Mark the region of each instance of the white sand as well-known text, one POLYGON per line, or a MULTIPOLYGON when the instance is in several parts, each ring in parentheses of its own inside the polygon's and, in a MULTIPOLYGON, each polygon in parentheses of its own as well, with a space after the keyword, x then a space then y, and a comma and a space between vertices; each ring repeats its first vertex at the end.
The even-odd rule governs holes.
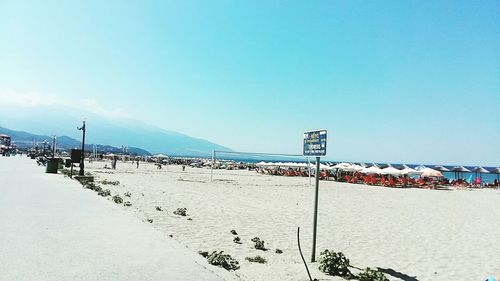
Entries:
POLYGON ((227 271, 207 265, 205 260, 162 233, 154 230, 151 226, 140 221, 132 214, 125 211, 119 206, 98 196, 92 191, 83 189, 79 183, 64 178, 60 175, 44 174, 45 167, 38 167, 33 160, 17 157, 0 157, 0 280, 13 281, 62 281, 169 280, 228 280, 235 279, 227 271))
MULTIPOLYGON (((223 250, 240 261, 241 269, 234 273, 243 280, 308 280, 297 249, 296 230, 300 225, 302 246, 306 260, 310 260, 312 233, 312 219, 314 188, 308 184, 307 178, 269 176, 247 171, 215 171, 215 182, 210 182, 210 169, 188 168, 183 173, 180 166, 166 166, 160 171, 151 164, 141 164, 138 170, 130 163, 119 162, 115 171, 101 169, 106 162, 95 162, 86 167, 101 179, 118 180, 122 183, 118 186, 102 186, 130 201, 134 206, 122 208, 135 212, 140 219, 152 218, 154 227, 195 251, 223 250), (254 249, 250 239, 259 236, 270 250, 265 252, 254 249), (245 257, 259 255, 268 259, 267 265, 255 264, 245 261, 245 257), (186 207, 191 220, 171 214, 178 207, 186 207), (231 229, 235 229, 244 243, 239 245, 232 242, 231 229), (132 192, 132 198, 123 197, 124 192, 132 192), (155 206, 160 206, 167 211, 160 212, 155 210, 155 206), (281 255, 274 253, 277 247, 285 252, 281 255)), ((500 192, 496 190, 460 190, 446 191, 411 189, 395 189, 321 181, 317 254, 326 248, 344 252, 353 265, 363 268, 368 266, 389 269, 408 276, 405 280, 484 280, 490 274, 500 275, 500 192)), ((317 269, 318 263, 309 264, 314 277, 323 280, 341 280, 323 274, 317 269)), ((402 279, 389 276, 393 281, 402 279)))

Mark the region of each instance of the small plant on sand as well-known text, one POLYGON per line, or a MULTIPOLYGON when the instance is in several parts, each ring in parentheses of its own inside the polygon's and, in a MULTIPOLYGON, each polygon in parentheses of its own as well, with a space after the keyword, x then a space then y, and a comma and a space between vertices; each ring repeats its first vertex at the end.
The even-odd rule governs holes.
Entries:
POLYGON ((62 174, 66 177, 72 176, 71 175, 71 170, 63 168, 59 170, 61 174, 62 174))
POLYGON ((126 203, 125 201, 123 205, 128 207, 132 206, 132 203, 130 201, 126 201, 126 203))
POLYGON ((339 276, 348 279, 352 279, 353 275, 349 269, 350 264, 349 259, 346 258, 342 252, 336 252, 328 250, 324 250, 326 251, 321 252, 319 259, 319 270, 329 275, 335 276, 339 276))
POLYGON ((229 232, 232 232, 230 233, 234 235, 238 235, 238 234, 234 229, 229 232))
POLYGON ((98 192, 98 196, 99 195, 104 197, 112 195, 111 194, 110 190, 108 189, 104 189, 106 190, 102 190, 98 192))
POLYGON ((205 258, 207 258, 209 254, 207 251, 198 251, 198 255, 199 254, 205 258))
POLYGON ((156 211, 163 211, 161 207, 159 206, 157 206, 155 207, 156 211))
POLYGON ((357 275, 356 278, 357 279, 360 281, 389 281, 389 280, 384 274, 384 273, 378 270, 374 270, 370 268, 366 268, 366 269, 357 275))
POLYGON ((178 208, 172 213, 179 216, 187 216, 187 209, 185 208, 178 208))
POLYGON ((254 238, 250 240, 255 243, 254 247, 259 250, 267 251, 267 249, 266 249, 264 244, 265 242, 258 237, 254 237, 254 238))
POLYGON ((278 249, 277 249, 274 251, 278 254, 282 254, 284 252, 282 250, 278 249))
POLYGON ((241 241, 240 237, 236 236, 233 240, 233 242, 238 244, 242 244, 241 241))
POLYGON ((146 220, 150 223, 153 223, 153 219, 148 219, 146 220))
POLYGON ((224 254, 222 250, 219 252, 215 251, 213 252, 207 256, 207 259, 208 263, 212 265, 221 267, 229 271, 232 270, 236 270, 240 268, 239 266, 239 262, 233 258, 228 254, 224 254))
POLYGON ((245 259, 250 262, 256 263, 260 263, 263 264, 267 263, 267 260, 264 258, 258 255, 254 257, 246 257, 245 259))
POLYGON ((123 202, 123 199, 118 195, 116 195, 112 197, 112 199, 115 203, 120 204, 124 203, 123 202))
POLYGON ((124 196, 129 197, 131 197, 131 193, 130 192, 126 192, 125 191, 124 196))
POLYGON ((120 182, 118 181, 109 181, 106 179, 105 179, 101 181, 101 184, 106 185, 113 185, 115 186, 120 184, 120 182))

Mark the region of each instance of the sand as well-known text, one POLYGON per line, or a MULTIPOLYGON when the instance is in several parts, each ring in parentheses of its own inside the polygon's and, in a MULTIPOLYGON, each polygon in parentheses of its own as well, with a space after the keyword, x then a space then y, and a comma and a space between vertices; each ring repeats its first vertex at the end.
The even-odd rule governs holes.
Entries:
POLYGON ((165 280, 205 280, 218 281, 235 279, 227 271, 207 265, 205 260, 174 240, 137 219, 134 215, 125 211, 119 206, 98 196, 92 191, 84 188, 78 183, 65 178, 61 175, 45 174, 45 167, 37 166, 34 160, 18 157, 0 157, 0 280, 17 281, 66 281, 165 280))
MULTIPOLYGON (((153 219, 151 226, 168 236, 172 235, 174 239, 194 252, 199 251, 223 250, 240 261, 241 269, 234 272, 234 276, 243 280, 309 280, 299 255, 296 237, 297 226, 301 226, 301 243, 307 261, 311 256, 314 191, 307 178, 285 177, 262 175, 252 171, 236 171, 216 170, 210 183, 210 169, 187 167, 184 173, 179 165, 165 166, 159 171, 154 165, 142 163, 138 169, 130 163, 117 162, 117 170, 102 169, 107 162, 95 162, 85 166, 101 180, 118 180, 121 184, 104 186, 132 203, 132 207, 121 207, 127 211, 132 212, 141 220, 153 219), (269 250, 265 252, 254 249, 251 240, 254 236, 261 238, 269 250), (268 260, 268 264, 257 264, 246 261, 244 257, 260 255, 268 260), (188 217, 175 216, 172 211, 181 207, 187 208, 188 217), (243 244, 233 244, 232 229, 237 231, 243 244), (283 250, 283 254, 274 253, 277 248, 283 250), (123 196, 126 191, 132 194, 130 198, 123 196), (157 211, 154 206, 159 206, 165 211, 157 211)), ((318 240, 317 253, 325 249, 342 251, 356 267, 379 267, 392 273, 388 277, 392 280, 484 280, 490 274, 500 275, 500 192, 496 190, 455 190, 449 191, 387 188, 322 181, 320 189, 318 240)), ((308 263, 314 278, 322 280, 342 280, 319 272, 317 263, 308 263)))

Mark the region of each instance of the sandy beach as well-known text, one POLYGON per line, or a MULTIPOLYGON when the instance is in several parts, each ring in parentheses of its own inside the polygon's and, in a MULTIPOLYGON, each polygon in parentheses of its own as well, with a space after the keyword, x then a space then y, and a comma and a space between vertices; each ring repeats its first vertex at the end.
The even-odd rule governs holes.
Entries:
MULTIPOLYGON (((241 268, 233 273, 240 280, 309 280, 299 255, 296 237, 297 227, 301 227, 301 244, 306 260, 310 260, 311 251, 314 189, 307 178, 270 176, 244 170, 238 171, 214 170, 214 181, 210 183, 210 169, 188 168, 183 172, 181 166, 171 165, 158 169, 152 164, 141 163, 139 168, 130 163, 118 162, 117 170, 104 169, 105 162, 95 162, 86 165, 87 170, 96 176, 96 181, 119 181, 120 185, 100 185, 132 203, 131 207, 122 207, 144 221, 153 220, 151 226, 174 239, 194 252, 220 250, 230 254, 240 262, 241 268), (250 240, 255 236, 263 240, 268 251, 256 250, 250 240), (267 264, 249 263, 244 257, 260 255, 268 260, 267 264), (187 217, 174 215, 173 211, 180 207, 187 208, 187 217), (235 229, 243 244, 233 243, 234 236, 229 232, 235 229), (274 249, 280 249, 284 252, 278 255, 274 249), (130 198, 123 195, 127 192, 131 194, 130 198), (162 211, 155 210, 157 205, 162 211)), ((327 249, 343 252, 351 261, 352 265, 362 268, 368 267, 384 269, 391 280, 484 280, 490 274, 500 274, 500 190, 432 190, 387 188, 322 181, 320 188, 317 253, 327 249)), ((314 277, 323 280, 342 280, 322 273, 318 270, 318 263, 308 263, 314 277)))

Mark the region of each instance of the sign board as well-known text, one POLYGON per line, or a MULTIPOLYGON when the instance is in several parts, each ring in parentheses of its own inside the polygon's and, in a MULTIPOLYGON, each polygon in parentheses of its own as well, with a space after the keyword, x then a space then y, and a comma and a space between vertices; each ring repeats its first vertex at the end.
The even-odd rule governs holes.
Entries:
POLYGON ((316 131, 304 132, 303 145, 303 156, 326 156, 327 140, 327 130, 320 130, 316 131))
POLYGON ((81 149, 72 149, 71 152, 71 159, 72 163, 80 163, 82 154, 81 149))

